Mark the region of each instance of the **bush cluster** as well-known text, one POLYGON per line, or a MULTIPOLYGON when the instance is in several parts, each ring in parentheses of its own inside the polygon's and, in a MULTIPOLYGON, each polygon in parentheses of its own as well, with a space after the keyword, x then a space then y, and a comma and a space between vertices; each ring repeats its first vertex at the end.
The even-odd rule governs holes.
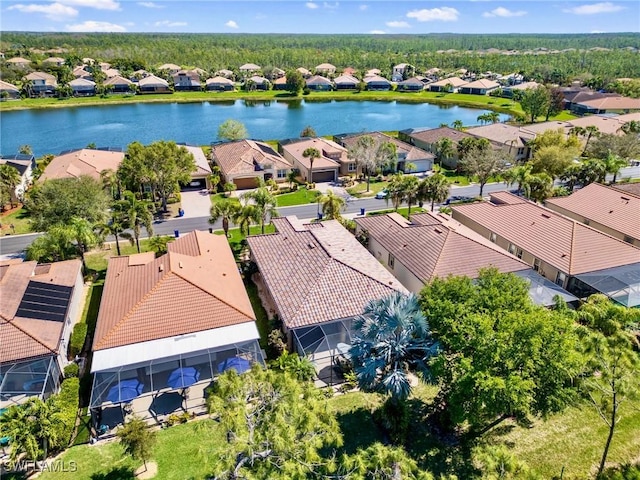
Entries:
POLYGON ((85 342, 88 327, 86 323, 82 322, 83 323, 78 323, 74 326, 71 337, 69 347, 69 354, 72 358, 79 354, 82 350, 85 342))

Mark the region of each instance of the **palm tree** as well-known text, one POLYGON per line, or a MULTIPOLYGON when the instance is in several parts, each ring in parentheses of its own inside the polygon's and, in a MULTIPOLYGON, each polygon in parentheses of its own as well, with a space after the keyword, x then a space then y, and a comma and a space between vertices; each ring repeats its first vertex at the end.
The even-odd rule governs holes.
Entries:
POLYGON ((251 192, 244 194, 243 198, 252 202, 256 209, 260 220, 261 229, 261 233, 265 234, 265 225, 267 218, 278 217, 277 208, 277 202, 275 196, 268 191, 264 186, 251 192))
POLYGON ((609 151, 607 155, 603 160, 606 172, 613 175, 612 183, 616 183, 617 176, 622 168, 626 167, 628 164, 627 160, 616 155, 609 151))
POLYGON ((411 218, 411 206, 418 202, 419 192, 419 182, 418 178, 412 175, 407 175, 403 177, 402 185, 403 199, 407 202, 408 208, 407 217, 409 221, 411 218))
POLYGON ((211 207, 210 214, 209 223, 213 224, 222 218, 222 224, 225 235, 228 239, 229 223, 237 214, 237 212, 240 206, 237 202, 229 199, 222 200, 224 201, 217 202, 211 207))
POLYGON ((67 228, 69 232, 69 237, 75 240, 76 248, 84 265, 84 255, 88 250, 99 242, 99 238, 95 231, 95 226, 85 219, 83 218, 73 217, 65 228, 67 228))
MULTIPOLYGON (((13 201, 16 197, 15 190, 17 186, 21 184, 22 180, 20 174, 16 168, 6 163, 1 165, 0 166, 0 189, 5 191, 12 207, 13 205, 13 201)), ((1 205, 3 210, 4 205, 1 205)))
POLYGON ((459 119, 452 122, 452 127, 457 130, 462 131, 464 126, 463 122, 459 119))
POLYGON ((127 220, 123 209, 126 208, 126 202, 122 200, 113 203, 111 210, 111 218, 108 223, 99 225, 96 227, 98 236, 103 240, 106 236, 111 235, 114 237, 118 256, 122 255, 119 242, 119 238, 128 238, 128 236, 123 236, 127 220))
POLYGON ((536 174, 530 175, 523 187, 524 193, 528 199, 541 203, 552 195, 553 191, 553 178, 545 173, 540 173, 536 174))
POLYGON ((385 199, 387 205, 390 200, 396 212, 401 205, 404 198, 403 182, 404 178, 404 174, 401 172, 391 175, 387 187, 387 191, 388 193, 385 199))
POLYGON ((345 204, 345 199, 335 194, 329 189, 326 194, 320 197, 319 201, 322 206, 322 210, 324 215, 327 219, 340 219, 341 217, 340 211, 344 208, 345 204))
POLYGON ((640 121, 635 120, 631 120, 631 121, 625 123, 619 130, 626 134, 633 133, 640 133, 640 121))
POLYGON ((488 123, 490 121, 488 118, 487 114, 482 114, 477 117, 477 121, 482 124, 488 123))
MULTIPOLYGON (((139 240, 143 225, 149 237, 153 237, 153 216, 151 211, 152 203, 144 200, 138 200, 133 192, 125 191, 123 195, 123 212, 125 213, 127 221, 127 227, 133 231, 133 238, 129 238, 130 243, 136 245, 138 253, 141 252, 139 240)), ((125 237, 124 233, 122 236, 125 237)))
POLYGON ((523 188, 528 182, 532 174, 532 166, 529 164, 515 166, 509 169, 503 173, 503 178, 509 187, 515 183, 518 185, 517 192, 519 196, 522 192, 523 188))
POLYGON ((429 373, 428 361, 438 350, 437 344, 432 338, 428 323, 415 294, 406 295, 400 292, 395 292, 379 300, 370 301, 365 307, 363 314, 356 317, 353 323, 353 340, 350 352, 359 386, 365 391, 378 391, 388 396, 388 402, 395 407, 403 406, 411 391, 411 386, 408 375, 410 369, 415 369, 426 377, 429 373))
POLYGON ((422 181, 420 187, 420 195, 421 199, 431 202, 431 211, 434 212, 434 203, 441 203, 445 201, 449 195, 450 191, 450 186, 451 184, 447 177, 438 172, 422 181))
POLYGON ((247 236, 250 234, 250 227, 252 223, 258 223, 260 220, 260 213, 254 204, 248 204, 247 205, 243 205, 237 210, 235 215, 232 220, 239 228, 241 233, 247 236))
POLYGON ((321 154, 320 154, 319 150, 313 147, 309 147, 303 151, 303 157, 309 158, 310 166, 309 173, 309 177, 308 181, 313 184, 313 166, 315 159, 321 158, 321 154))
POLYGON ((495 112, 493 111, 486 114, 485 114, 488 121, 494 124, 499 122, 500 120, 500 116, 498 112, 495 112))
POLYGON ((296 170, 293 170, 293 169, 289 171, 286 178, 289 183, 289 188, 291 189, 293 188, 293 184, 296 183, 297 179, 297 174, 296 170))
POLYGON ((100 178, 104 187, 109 190, 113 199, 119 199, 121 189, 120 180, 117 174, 117 172, 111 169, 106 169, 100 172, 100 178))
POLYGON ((168 247, 167 249, 167 244, 173 240, 173 237, 166 235, 164 236, 156 235, 149 238, 148 244, 151 249, 155 252, 157 257, 163 254, 167 253, 168 247))
POLYGON ((451 139, 444 137, 436 142, 436 155, 439 165, 442 165, 444 160, 453 156, 456 152, 455 148, 451 139))

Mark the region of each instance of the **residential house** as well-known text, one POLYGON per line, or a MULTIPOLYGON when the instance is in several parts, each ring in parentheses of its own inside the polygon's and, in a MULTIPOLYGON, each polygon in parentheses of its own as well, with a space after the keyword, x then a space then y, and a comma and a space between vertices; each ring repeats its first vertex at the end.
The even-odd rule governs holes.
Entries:
POLYGON ((365 77, 370 76, 380 76, 382 72, 381 71, 381 70, 380 70, 376 68, 365 71, 365 77))
POLYGON ((247 63, 239 67, 239 70, 241 74, 245 77, 252 75, 260 71, 261 67, 255 64, 251 63, 247 63))
POLYGON ((530 282, 530 294, 535 303, 553 306, 555 294, 560 294, 569 302, 577 299, 553 283, 543 278, 526 263, 498 247, 485 238, 446 215, 425 213, 412 215, 410 222, 396 212, 391 214, 356 218, 357 233, 365 238, 367 247, 371 254, 405 286, 414 293, 419 293, 426 284, 437 278, 446 278, 450 276, 466 276, 473 279, 477 277, 480 269, 492 267, 503 273, 514 273, 530 282))
POLYGON ((111 64, 107 62, 100 62, 98 65, 103 72, 111 68, 111 64))
POLYGON ((105 69, 104 73, 107 79, 110 78, 117 76, 120 76, 120 72, 118 69, 110 68, 106 70, 105 69))
POLYGON ((335 78, 334 82, 336 90, 354 90, 358 88, 360 84, 360 80, 353 76, 348 74, 344 74, 335 78))
POLYGON ((94 65, 95 63, 95 59, 89 57, 85 57, 82 59, 82 63, 86 65, 94 65))
POLYGON ((583 127, 594 126, 598 128, 598 132, 602 133, 615 134, 621 135, 624 124, 633 121, 640 122, 640 112, 637 112, 620 115, 613 115, 609 114, 605 115, 588 115, 583 117, 571 119, 567 123, 572 127, 583 127))
POLYGON ((0 80, 0 101, 11 99, 16 99, 20 98, 20 92, 18 88, 14 85, 4 81, 0 80))
POLYGON ((457 130, 449 127, 441 127, 432 129, 409 129, 400 131, 398 137, 399 139, 437 156, 437 146, 439 141, 445 137, 451 140, 454 151, 450 157, 439 159, 442 164, 449 168, 456 168, 458 160, 456 147, 459 141, 465 138, 478 138, 473 135, 464 131, 457 130))
POLYGON ((415 71, 415 67, 409 64, 405 63, 401 63, 394 66, 392 70, 392 78, 391 78, 393 82, 400 82, 412 75, 415 71))
POLYGON ((315 69, 316 74, 321 75, 327 76, 328 75, 334 75, 336 71, 336 67, 333 65, 329 63, 323 63, 321 64, 316 66, 315 69))
POLYGON ((271 80, 279 79, 284 77, 285 75, 285 71, 279 68, 275 67, 270 71, 270 76, 271 80))
POLYGON ((255 75, 247 79, 245 83, 245 88, 248 90, 269 90, 271 85, 270 81, 264 77, 255 75))
POLYGON ((196 166, 195 170, 191 174, 191 179, 188 185, 181 185, 181 190, 192 189, 196 188, 202 190, 202 189, 211 190, 211 181, 210 177, 212 173, 211 168, 202 147, 183 144, 177 144, 186 148, 188 152, 193 155, 196 166))
POLYGON ((173 75, 177 73, 182 69, 179 65, 168 63, 167 63, 160 66, 159 66, 157 70, 162 71, 166 71, 169 75, 173 75))
POLYGON ((93 81, 94 79, 92 73, 86 70, 85 71, 85 66, 78 66, 74 68, 72 73, 75 78, 82 78, 93 81))
POLYGON ((124 159, 125 153, 121 151, 112 151, 100 149, 80 149, 67 152, 55 157, 46 167, 38 181, 45 181, 49 179, 72 178, 77 178, 83 175, 87 175, 97 180, 100 180, 100 173, 105 170, 111 170, 116 171, 124 159))
POLYGON ((629 306, 640 304, 640 297, 633 296, 633 288, 640 287, 638 279, 640 271, 640 249, 628 243, 601 232, 592 227, 571 219, 549 209, 506 192, 497 192, 490 195, 491 201, 452 207, 453 218, 529 264, 543 276, 580 298, 598 291, 629 306), (601 282, 604 278, 618 276, 624 283, 613 283, 601 282))
POLYGON ((312 74, 308 69, 301 67, 300 67, 296 69, 299 73, 300 72, 305 79, 311 77, 312 75, 312 74))
POLYGON ((325 77, 319 75, 315 75, 306 80, 306 87, 311 90, 318 91, 329 91, 333 89, 333 82, 325 77))
POLYGON ((355 76, 355 75, 357 71, 355 68, 351 67, 345 67, 347 68, 343 69, 342 74, 343 75, 355 76))
POLYGON ((145 419, 153 419, 159 422, 168 411, 167 404, 194 413, 205 413, 205 389, 216 376, 231 365, 248 367, 250 363, 263 361, 258 341, 259 337, 253 310, 226 237, 198 231, 194 231, 168 244, 168 253, 157 258, 152 252, 110 258, 92 347, 93 355, 91 372, 94 376, 90 405, 95 423, 112 426, 122 421, 121 408, 109 408, 129 402, 131 411, 145 419), (158 402, 163 396, 163 412, 158 411, 158 402))
POLYGON ((597 92, 585 87, 578 87, 580 88, 565 89, 561 89, 563 96, 563 104, 564 108, 578 114, 579 112, 585 109, 577 106, 579 104, 586 101, 597 100, 610 97, 619 97, 619 94, 612 92, 597 92))
POLYGON ((536 136, 523 128, 510 125, 503 123, 496 123, 467 129, 467 133, 471 134, 477 137, 485 138, 494 144, 499 146, 518 162, 524 161, 530 158, 532 154, 531 142, 536 136))
POLYGON ((340 174, 345 175, 356 172, 356 168, 355 161, 351 161, 348 157, 347 153, 347 149, 330 140, 325 139, 321 138, 308 138, 294 139, 280 142, 279 148, 284 158, 290 162, 294 168, 298 169, 302 178, 306 181, 311 183, 320 182, 329 182, 336 181, 340 174), (304 151, 309 148, 315 148, 320 153, 320 157, 314 159, 312 167, 311 165, 310 158, 303 155, 304 151))
POLYGON ((225 69, 221 69, 214 73, 214 77, 223 77, 228 79, 232 79, 234 74, 233 73, 231 70, 225 69))
POLYGON ((565 197, 552 198, 545 200, 545 206, 550 209, 579 222, 581 222, 607 234, 636 246, 640 248, 640 196, 631 193, 618 190, 614 187, 608 187, 597 183, 593 183, 580 189, 565 197))
POLYGON ((258 282, 263 288, 263 304, 267 306, 269 317, 278 316, 289 339, 289 343, 299 354, 308 356, 314 363, 320 379, 325 383, 336 383, 332 374, 334 357, 339 353, 347 353, 351 343, 352 320, 361 313, 368 302, 377 300, 395 292, 407 293, 406 289, 336 220, 307 224, 294 217, 272 219, 277 230, 274 234, 247 237, 252 259, 256 262, 259 271, 258 282))
POLYGON ((571 111, 579 115, 592 114, 623 113, 637 112, 640 111, 640 99, 618 96, 614 97, 612 96, 603 98, 578 102, 574 102, 571 111))
POLYGON ((430 91, 437 92, 442 92, 453 93, 457 92, 462 86, 467 84, 468 82, 458 77, 449 77, 436 81, 428 85, 430 91))
POLYGON ((534 89, 538 88, 541 84, 533 81, 521 83, 515 84, 510 84, 506 85, 501 88, 501 96, 508 98, 513 98, 515 92, 523 92, 529 89, 534 89))
POLYGON ((459 93, 481 95, 485 95, 494 90, 500 88, 500 84, 494 81, 486 79, 482 79, 472 82, 468 83, 464 85, 459 88, 459 93))
POLYGON ((120 76, 116 76, 107 79, 103 82, 103 86, 109 89, 110 93, 133 93, 133 89, 132 85, 136 85, 128 79, 124 78, 120 76))
POLYGON ((206 90, 229 91, 233 91, 235 87, 234 82, 228 78, 221 76, 217 76, 206 80, 206 90))
POLYGON ((144 78, 150 75, 151 74, 147 71, 143 69, 135 70, 129 79, 130 80, 137 83, 140 79, 144 78))
POLYGON ((281 77, 277 79, 272 82, 272 86, 273 90, 287 90, 287 80, 286 75, 285 77, 281 77))
POLYGON ((397 156, 397 161, 392 170, 408 173, 419 173, 431 171, 433 167, 434 159, 435 158, 433 154, 421 149, 406 142, 379 132, 367 132, 367 133, 335 135, 334 139, 337 143, 348 149, 352 148, 362 136, 369 136, 381 143, 391 143, 395 145, 397 156), (413 168, 407 168, 408 163, 413 164, 413 168))
POLYGON ((175 91, 200 91, 201 89, 200 75, 196 72, 192 70, 181 70, 171 75, 172 77, 175 91))
POLYGON ((16 185, 14 192, 15 198, 22 199, 24 194, 32 182, 33 176, 33 171, 36 167, 36 161, 34 155, 24 154, 18 154, 14 155, 0 155, 0 165, 7 164, 15 168, 18 172, 21 179, 20 183, 16 185))
POLYGON ((82 261, 71 260, 49 264, 39 264, 34 261, 14 260, 0 261, 0 330, 2 340, 0 344, 0 408, 4 409, 12 405, 19 404, 33 397, 45 399, 58 391, 63 369, 69 363, 67 350, 72 329, 81 316, 81 305, 84 294, 82 270, 82 261))
POLYGON ((7 64, 12 67, 17 68, 24 69, 28 68, 31 64, 31 60, 25 59, 21 57, 14 57, 7 60, 6 61, 7 64))
POLYGON ((425 76, 436 79, 441 71, 441 69, 434 67, 435 68, 428 69, 428 70, 424 72, 425 76))
POLYGON ((391 82, 385 78, 380 76, 368 76, 363 79, 363 81, 366 85, 366 89, 370 91, 387 91, 391 90, 392 86, 391 82))
POLYGON ((614 186, 615 189, 624 192, 630 193, 638 197, 640 197, 640 182, 635 182, 633 183, 619 183, 614 186))
POLYGON ((90 80, 82 78, 77 78, 68 83, 71 88, 74 96, 92 96, 96 94, 96 83, 90 80))
POLYGON ((57 80, 55 76, 44 72, 32 72, 25 77, 26 81, 30 82, 30 87, 31 96, 50 96, 54 95, 57 84, 57 80))
POLYGON ((158 77, 154 75, 150 75, 144 78, 143 78, 138 81, 139 92, 142 94, 157 93, 173 93, 169 86, 168 82, 163 79, 158 77))
POLYGON ((403 81, 400 81, 397 85, 397 91, 410 92, 419 92, 425 89, 425 85, 421 79, 413 77, 403 81))
POLYGON ((50 57, 48 58, 43 60, 42 63, 43 65, 60 67, 64 65, 66 60, 60 57, 50 57))
POLYGON ((292 163, 283 157, 266 143, 252 140, 240 140, 240 141, 220 143, 212 145, 212 160, 220 169, 224 182, 234 183, 240 189, 257 188, 257 177, 265 181, 272 179, 280 183, 287 181, 287 177, 293 167, 292 163))

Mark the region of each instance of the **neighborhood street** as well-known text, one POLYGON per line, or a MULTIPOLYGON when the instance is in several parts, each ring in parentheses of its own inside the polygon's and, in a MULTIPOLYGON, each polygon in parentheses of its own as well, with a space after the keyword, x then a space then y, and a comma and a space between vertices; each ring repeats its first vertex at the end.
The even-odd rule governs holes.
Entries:
MULTIPOLYGON (((174 218, 154 223, 154 234, 165 235, 174 235, 175 231, 184 234, 197 229, 204 230, 211 228, 217 230, 223 228, 221 219, 213 225, 209 224, 207 216, 189 218, 174 218)), ((24 251, 40 233, 13 236, 9 235, 0 238, 0 255, 14 254, 24 251)), ((371 198, 349 200, 343 214, 359 214, 362 208, 367 212, 392 208, 384 200, 371 198)), ((279 208, 278 211, 281 216, 294 215, 302 219, 312 219, 317 217, 318 204, 310 204, 279 208)), ((479 193, 479 188, 477 184, 466 186, 452 186, 450 195, 476 197, 479 193)), ((617 178, 640 178, 640 166, 623 168, 617 178)), ((508 188, 505 183, 494 183, 485 185, 483 195, 508 188)), ((113 238, 107 238, 107 241, 113 241, 113 238)), ((611 180, 609 175, 606 180, 611 180)))

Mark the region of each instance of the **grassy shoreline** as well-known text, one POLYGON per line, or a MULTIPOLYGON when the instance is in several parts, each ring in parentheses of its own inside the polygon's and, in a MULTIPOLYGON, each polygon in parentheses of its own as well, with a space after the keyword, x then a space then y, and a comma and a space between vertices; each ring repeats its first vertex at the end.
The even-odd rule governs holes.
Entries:
POLYGON ((264 92, 179 92, 171 94, 141 95, 111 95, 107 97, 74 97, 65 99, 49 98, 25 99, 0 103, 0 112, 39 109, 65 108, 108 105, 121 105, 143 103, 199 103, 206 102, 217 103, 232 102, 238 100, 253 102, 293 102, 303 100, 307 103, 337 101, 369 101, 413 103, 427 103, 443 105, 454 105, 471 108, 493 110, 503 113, 514 115, 523 113, 520 105, 512 100, 490 96, 432 92, 354 92, 333 91, 329 92, 314 92, 309 95, 295 97, 280 91, 268 91, 264 92))

